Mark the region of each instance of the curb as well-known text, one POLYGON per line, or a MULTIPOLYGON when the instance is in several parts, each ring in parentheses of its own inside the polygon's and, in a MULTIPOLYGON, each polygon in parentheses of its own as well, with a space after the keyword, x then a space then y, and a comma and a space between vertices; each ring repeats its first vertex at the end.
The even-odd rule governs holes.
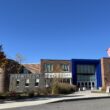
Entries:
POLYGON ((100 97, 86 97, 82 98, 70 99, 62 99, 57 101, 49 102, 50 103, 54 103, 63 102, 76 101, 91 100, 104 99, 109 99, 110 97, 110 96, 104 96, 100 97))
POLYGON ((79 97, 75 98, 71 97, 70 99, 70 97, 66 98, 62 98, 61 100, 61 98, 57 98, 46 100, 36 101, 22 102, 7 103, 6 105, 4 104, 0 104, 0 110, 12 108, 19 108, 23 107, 36 106, 46 104, 56 103, 61 102, 76 101, 87 100, 91 100, 95 99, 93 100, 98 99, 110 98, 110 96, 99 96, 95 97, 97 96, 91 97, 87 96, 85 97, 79 97))

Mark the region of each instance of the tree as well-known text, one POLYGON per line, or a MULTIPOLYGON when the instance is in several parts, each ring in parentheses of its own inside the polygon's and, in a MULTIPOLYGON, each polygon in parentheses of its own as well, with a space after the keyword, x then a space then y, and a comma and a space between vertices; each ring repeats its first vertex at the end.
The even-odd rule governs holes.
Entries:
POLYGON ((17 73, 19 73, 23 70, 23 66, 22 63, 25 59, 23 55, 19 53, 17 53, 15 57, 15 61, 18 62, 19 66, 17 65, 16 64, 17 68, 16 66, 17 73))
POLYGON ((15 59, 19 64, 20 64, 25 60, 23 55, 19 53, 17 53, 15 59))
POLYGON ((0 46, 0 67, 3 71, 4 69, 4 73, 7 74, 7 75, 13 73, 11 74, 16 73, 20 73, 21 68, 22 70, 22 65, 20 63, 22 62, 23 58, 19 53, 16 58, 17 60, 17 61, 10 59, 6 58, 6 56, 3 50, 3 46, 1 44, 0 46))
POLYGON ((0 46, 0 67, 3 68, 4 68, 7 63, 6 55, 5 54, 3 50, 3 46, 1 44, 0 46))

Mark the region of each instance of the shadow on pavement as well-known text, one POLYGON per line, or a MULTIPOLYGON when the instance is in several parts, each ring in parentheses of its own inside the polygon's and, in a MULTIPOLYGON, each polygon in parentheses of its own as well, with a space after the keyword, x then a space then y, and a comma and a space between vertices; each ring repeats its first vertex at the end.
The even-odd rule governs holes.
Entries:
POLYGON ((46 100, 54 98, 59 98, 72 97, 80 97, 84 95, 77 95, 73 94, 75 95, 66 95, 52 96, 38 96, 30 98, 29 97, 27 98, 22 99, 24 98, 21 99, 21 98, 14 99, 16 98, 8 99, 0 99, 0 104, 6 103, 17 102, 31 101, 37 101, 46 100))

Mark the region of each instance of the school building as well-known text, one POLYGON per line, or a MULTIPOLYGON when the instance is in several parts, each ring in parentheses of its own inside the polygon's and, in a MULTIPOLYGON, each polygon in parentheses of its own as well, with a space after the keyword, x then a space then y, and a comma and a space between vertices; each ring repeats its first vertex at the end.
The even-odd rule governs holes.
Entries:
POLYGON ((110 58, 108 57, 104 58, 98 59, 74 59, 68 60, 62 59, 64 60, 52 59, 41 59, 40 63, 38 64, 25 64, 21 65, 23 66, 22 72, 18 73, 20 74, 13 73, 13 75, 11 70, 11 72, 7 74, 5 72, 4 73, 0 67, 0 92, 7 91, 7 90, 14 91, 24 91, 28 89, 33 90, 34 88, 34 90, 39 87, 47 87, 51 86, 51 83, 54 78, 58 78, 59 79, 63 82, 76 85, 77 87, 81 88, 85 87, 87 89, 95 88, 96 89, 103 87, 110 86, 110 58))

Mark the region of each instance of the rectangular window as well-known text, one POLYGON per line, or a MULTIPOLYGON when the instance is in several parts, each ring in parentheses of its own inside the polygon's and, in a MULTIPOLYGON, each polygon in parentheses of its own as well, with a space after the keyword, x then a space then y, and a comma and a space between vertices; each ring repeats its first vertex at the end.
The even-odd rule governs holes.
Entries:
POLYGON ((16 81, 16 86, 19 86, 20 82, 20 80, 18 78, 16 81))
POLYGON ((29 85, 29 79, 26 79, 25 86, 28 87, 29 85))
POLYGON ((88 65, 78 64, 77 67, 77 73, 82 74, 95 74, 95 65, 88 65))
POLYGON ((35 87, 38 87, 39 85, 39 79, 35 79, 35 87))
POLYGON ((25 67, 23 73, 26 74, 28 74, 28 71, 25 67))
POLYGON ((65 72, 69 72, 69 65, 67 64, 61 64, 62 71, 65 72))
POLYGON ((45 64, 45 72, 49 73, 47 72, 53 72, 53 64, 45 64))
POLYGON ((80 65, 80 73, 83 73, 83 65, 80 65))

